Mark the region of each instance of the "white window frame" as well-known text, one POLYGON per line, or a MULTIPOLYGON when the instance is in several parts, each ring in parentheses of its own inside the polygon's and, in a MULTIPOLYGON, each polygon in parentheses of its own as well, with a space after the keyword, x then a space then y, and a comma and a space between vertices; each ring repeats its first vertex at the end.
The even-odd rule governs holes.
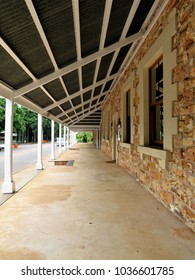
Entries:
POLYGON ((133 124, 133 116, 135 115, 135 111, 133 105, 133 100, 135 96, 135 93, 133 84, 135 76, 135 72, 133 72, 123 85, 122 87, 121 98, 121 119, 122 117, 121 124, 121 139, 120 146, 126 148, 131 148, 131 144, 133 144, 134 143, 133 138, 135 131, 133 124), (130 137, 130 143, 126 143, 126 94, 129 90, 130 92, 130 130, 131 128, 130 137))
POLYGON ((111 122, 110 109, 110 105, 106 110, 105 125, 105 138, 106 140, 110 140, 110 136, 111 122))
POLYGON ((177 55, 176 50, 172 50, 172 38, 176 31, 176 17, 174 12, 168 25, 143 58, 139 64, 137 69, 139 77, 138 91, 140 95, 140 108, 139 106, 140 123, 138 132, 140 137, 140 146, 138 146, 138 151, 140 152, 142 159, 146 155, 154 156, 160 160, 160 166, 164 169, 168 169, 168 162, 171 160, 173 148, 173 135, 176 135, 178 130, 177 123, 177 118, 173 118, 172 107, 173 101, 177 100, 177 85, 172 83, 172 70, 177 63, 177 55), (163 56, 163 66, 164 88, 163 102, 164 106, 164 131, 163 150, 159 150, 154 148, 149 147, 149 69, 151 66, 160 56, 163 56))

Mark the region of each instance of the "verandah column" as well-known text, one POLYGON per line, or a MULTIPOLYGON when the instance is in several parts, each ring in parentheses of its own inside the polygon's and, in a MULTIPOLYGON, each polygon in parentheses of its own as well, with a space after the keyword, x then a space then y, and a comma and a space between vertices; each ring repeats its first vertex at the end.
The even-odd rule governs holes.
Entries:
POLYGON ((5 122, 5 150, 4 159, 5 157, 4 164, 4 181, 2 187, 2 193, 13 193, 15 190, 15 183, 13 180, 13 151, 12 147, 13 131, 13 109, 14 103, 12 98, 10 99, 6 99, 6 103, 5 122))
POLYGON ((69 134, 69 146, 72 147, 72 131, 70 129, 69 134))
POLYGON ((73 144, 74 140, 73 137, 75 136, 73 135, 74 133, 71 129, 70 132, 70 145, 69 143, 70 147, 72 147, 74 143, 73 144))
POLYGON ((64 126, 64 137, 63 135, 64 142, 63 140, 64 144, 64 152, 66 149, 66 126, 64 126))
POLYGON ((62 152, 62 124, 59 124, 59 154, 63 153, 62 152))
POLYGON ((42 138, 43 133, 42 124, 42 115, 40 114, 38 114, 38 144, 37 159, 36 168, 37 170, 41 170, 43 169, 42 156, 42 142, 43 136, 42 138))
POLYGON ((70 130, 67 126, 67 148, 71 147, 70 146, 70 138, 69 140, 70 136, 70 130))
POLYGON ((54 135, 54 128, 55 124, 53 120, 51 120, 51 153, 50 158, 51 160, 55 160, 55 150, 54 135))

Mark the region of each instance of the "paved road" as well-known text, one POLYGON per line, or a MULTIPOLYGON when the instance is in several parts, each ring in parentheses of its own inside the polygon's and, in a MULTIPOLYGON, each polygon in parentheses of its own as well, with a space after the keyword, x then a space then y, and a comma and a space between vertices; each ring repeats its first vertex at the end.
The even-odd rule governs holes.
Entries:
MULTIPOLYGON (((13 172, 15 172, 23 168, 32 163, 36 163, 37 159, 37 144, 28 144, 24 145, 20 145, 18 149, 14 149, 13 152, 13 172)), ((0 178, 1 180, 4 176, 4 151, 0 151, 0 178)), ((51 150, 51 145, 50 143, 46 143, 44 144, 43 145, 43 158, 49 155, 51 150)), ((56 150, 57 152, 57 147, 56 150)))

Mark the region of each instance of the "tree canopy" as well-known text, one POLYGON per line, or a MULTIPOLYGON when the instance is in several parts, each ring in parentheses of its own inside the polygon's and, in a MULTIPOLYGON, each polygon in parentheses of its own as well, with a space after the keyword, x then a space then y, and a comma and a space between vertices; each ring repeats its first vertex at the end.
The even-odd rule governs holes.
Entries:
POLYGON ((77 137, 77 142, 91 142, 93 138, 93 132, 81 132, 77 133, 76 139, 77 137))
MULTIPOLYGON (((18 142, 32 142, 30 141, 36 142, 37 140, 37 124, 38 120, 37 113, 34 112, 26 108, 15 103, 14 106, 14 114, 13 127, 13 131, 17 133, 18 137, 18 142)), ((5 130, 5 117, 6 103, 5 98, 0 97, 0 132, 5 130)), ((47 140, 51 140, 51 121, 43 116, 43 138, 47 140)), ((58 133, 58 127, 56 124, 55 129, 55 133, 58 133)))
MULTIPOLYGON (((37 124, 38 122, 38 118, 37 113, 15 103, 14 106, 14 114, 13 127, 13 131, 17 133, 17 142, 21 143, 26 142, 37 142, 37 132, 38 128, 37 124)), ((43 118, 43 139, 46 140, 51 140, 51 120, 44 117, 43 118)), ((0 132, 5 130, 5 111, 6 103, 5 99, 0 97, 0 132)), ((91 132, 79 132, 77 135, 77 142, 83 142, 85 138, 86 143, 87 142, 91 142, 93 138, 93 133, 91 132)), ((59 130, 59 126, 56 122, 55 125, 55 134, 58 138, 59 130)), ((63 132, 63 127, 62 129, 62 134, 63 132)))

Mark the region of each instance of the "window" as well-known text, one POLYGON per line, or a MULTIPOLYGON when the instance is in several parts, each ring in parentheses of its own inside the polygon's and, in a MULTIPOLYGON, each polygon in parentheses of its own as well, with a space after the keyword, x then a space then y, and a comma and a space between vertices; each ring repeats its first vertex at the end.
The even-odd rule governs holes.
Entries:
POLYGON ((126 101, 126 134, 125 132, 126 137, 126 141, 124 142, 129 143, 130 143, 131 136, 130 121, 130 91, 129 89, 126 93, 126 97, 125 95, 126 101))
POLYGON ((149 70, 149 111, 150 123, 149 127, 150 133, 150 146, 156 146, 163 147, 163 61, 162 56, 149 70))
POLYGON ((131 102, 130 97, 131 99, 130 93, 130 89, 123 91, 122 100, 122 135, 122 142, 125 143, 130 144, 131 142, 131 118, 130 120, 131 112, 131 102))
POLYGON ((110 109, 108 108, 106 112, 106 126, 105 135, 105 139, 108 140, 110 139, 110 109))

